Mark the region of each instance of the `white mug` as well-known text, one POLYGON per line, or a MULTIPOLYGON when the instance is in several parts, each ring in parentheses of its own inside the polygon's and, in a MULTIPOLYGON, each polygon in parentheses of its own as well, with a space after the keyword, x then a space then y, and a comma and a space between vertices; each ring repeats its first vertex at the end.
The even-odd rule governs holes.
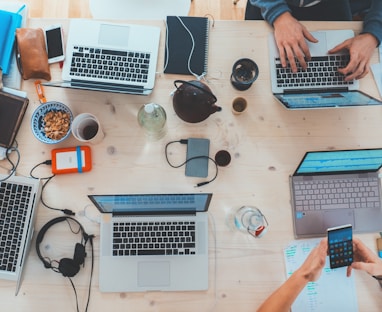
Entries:
POLYGON ((78 140, 82 142, 88 142, 94 144, 101 142, 104 137, 104 134, 101 127, 97 117, 89 113, 84 113, 77 115, 74 119, 72 123, 72 127, 71 128, 73 136, 78 140))

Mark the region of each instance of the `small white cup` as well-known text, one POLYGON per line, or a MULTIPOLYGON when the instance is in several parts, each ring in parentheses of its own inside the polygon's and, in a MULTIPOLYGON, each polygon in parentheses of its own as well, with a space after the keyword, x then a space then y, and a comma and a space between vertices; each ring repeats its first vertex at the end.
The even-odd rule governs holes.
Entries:
POLYGON ((72 134, 78 141, 91 143, 92 144, 96 144, 102 141, 104 137, 104 134, 100 125, 99 121, 96 116, 89 113, 84 113, 77 115, 74 119, 72 123, 72 134))
POLYGON ((238 97, 234 99, 232 103, 232 112, 236 115, 242 114, 247 108, 247 102, 245 98, 242 97, 238 97))

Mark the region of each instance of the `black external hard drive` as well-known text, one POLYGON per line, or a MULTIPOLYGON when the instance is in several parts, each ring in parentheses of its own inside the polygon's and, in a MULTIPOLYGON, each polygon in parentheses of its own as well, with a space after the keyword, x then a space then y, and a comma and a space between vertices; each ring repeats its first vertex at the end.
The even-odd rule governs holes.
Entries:
POLYGON ((187 161, 185 171, 185 176, 196 177, 208 177, 209 150, 210 140, 201 138, 189 138, 187 144, 187 161))

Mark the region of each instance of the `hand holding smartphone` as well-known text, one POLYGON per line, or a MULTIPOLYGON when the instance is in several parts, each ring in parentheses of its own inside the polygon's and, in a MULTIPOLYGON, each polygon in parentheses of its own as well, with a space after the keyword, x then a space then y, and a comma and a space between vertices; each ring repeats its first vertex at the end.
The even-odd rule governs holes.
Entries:
POLYGON ((330 228, 327 230, 328 238, 328 245, 330 264, 330 268, 337 268, 345 266, 349 266, 353 261, 353 253, 352 230, 352 225, 351 224, 330 228))
POLYGON ((48 56, 48 62, 49 64, 59 62, 64 60, 65 56, 64 49, 63 34, 61 25, 57 24, 58 25, 52 25, 45 28, 45 37, 48 56))

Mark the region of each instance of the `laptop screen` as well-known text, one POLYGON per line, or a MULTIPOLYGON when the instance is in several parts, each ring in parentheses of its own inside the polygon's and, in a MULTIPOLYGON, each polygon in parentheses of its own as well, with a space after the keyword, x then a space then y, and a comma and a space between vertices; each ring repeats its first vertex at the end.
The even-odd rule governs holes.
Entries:
POLYGON ((382 149, 367 149, 363 150, 328 151, 307 152, 294 174, 314 174, 318 173, 349 172, 376 171, 380 169, 382 165, 382 149))
POLYGON ((107 195, 88 195, 89 198, 102 213, 129 214, 145 214, 150 213, 154 214, 169 213, 190 213, 207 211, 212 195, 211 193, 198 193, 196 194, 129 194, 107 195))
POLYGON ((381 105, 382 103, 376 99, 360 91, 352 90, 354 91, 322 92, 314 92, 314 91, 307 93, 296 93, 274 94, 286 107, 293 109, 314 108, 346 107, 353 106, 376 105, 381 105))

